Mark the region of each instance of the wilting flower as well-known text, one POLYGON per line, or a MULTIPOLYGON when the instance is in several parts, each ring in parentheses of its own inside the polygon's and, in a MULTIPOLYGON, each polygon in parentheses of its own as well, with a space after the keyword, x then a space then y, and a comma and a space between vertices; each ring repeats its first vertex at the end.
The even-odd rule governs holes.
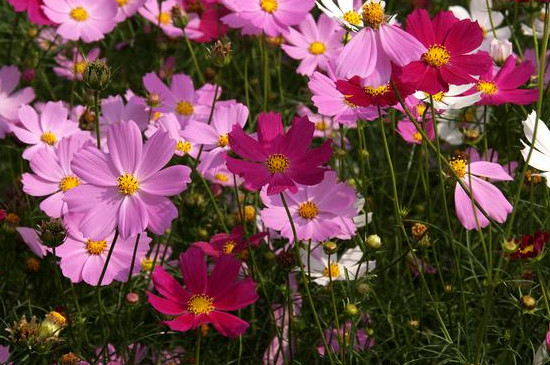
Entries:
POLYGON ((486 180, 491 179, 494 181, 510 181, 514 179, 499 164, 485 161, 468 162, 467 157, 463 155, 457 155, 450 160, 451 167, 456 174, 467 187, 468 191, 467 193, 457 181, 454 196, 456 213, 459 220, 464 227, 469 230, 474 229, 479 229, 488 226, 490 222, 488 218, 491 218, 499 223, 503 223, 513 208, 499 189, 486 180), (475 204, 473 200, 487 213, 488 217, 483 214, 475 204), (469 198, 471 193, 474 199, 469 198))
POLYGON ((440 12, 431 20, 427 11, 423 9, 416 9, 407 18, 407 30, 419 40, 428 49, 418 59, 404 67, 402 80, 417 85, 417 89, 432 94, 448 91, 450 84, 459 85, 476 82, 475 76, 484 74, 493 62, 487 53, 483 52, 472 53, 480 46, 483 40, 483 32, 477 24, 469 20, 459 20, 450 12, 440 12))
POLYGON ((255 282, 248 278, 244 280, 236 281, 235 280, 241 268, 241 262, 230 255, 223 255, 219 257, 210 275, 207 277, 207 267, 201 249, 191 248, 180 255, 180 269, 187 288, 183 287, 161 267, 156 267, 152 275, 154 286, 161 296, 148 293, 148 301, 155 309, 164 314, 177 317, 175 319, 163 322, 173 330, 184 332, 210 322, 223 336, 236 337, 245 332, 249 324, 241 319, 227 312, 243 308, 253 303, 258 299, 255 282))
POLYGON ((39 25, 50 25, 55 24, 44 14, 43 7, 43 0, 7 0, 14 8, 15 12, 22 12, 26 11, 30 22, 39 25))
POLYGON ((4 138, 7 133, 11 132, 11 126, 18 122, 18 110, 20 106, 30 103, 35 97, 35 93, 31 87, 27 87, 17 91, 15 91, 19 83, 21 77, 21 73, 16 66, 3 66, 0 70, 0 138, 4 138))
POLYGON ((47 17, 54 22, 60 24, 56 30, 59 35, 66 39, 75 41, 79 39, 87 43, 93 42, 101 39, 115 27, 116 23, 114 19, 117 13, 117 6, 115 1, 107 0, 44 0, 44 11, 47 17))
POLYGON ((529 166, 541 171, 540 175, 545 177, 547 186, 550 187, 550 131, 543 121, 537 118, 536 112, 533 110, 523 122, 525 136, 529 145, 522 140, 522 143, 524 147, 521 151, 524 159, 526 160, 530 153, 531 155, 528 162, 529 166), (535 138, 535 129, 537 130, 536 139, 535 138))
POLYGON ((61 53, 56 56, 55 60, 59 67, 53 67, 54 72, 59 76, 71 80, 82 80, 82 76, 89 62, 92 62, 99 58, 100 49, 96 47, 89 51, 85 57, 76 46, 72 50, 70 58, 61 53))
MULTIPOLYGON (((295 227, 298 239, 303 240, 311 239, 317 242, 336 237, 349 240, 355 233, 356 229, 353 219, 357 215, 357 210, 355 206, 356 198, 354 189, 344 183, 338 183, 336 173, 330 171, 325 174, 323 181, 314 186, 298 185, 298 190, 294 193, 284 193, 295 227)), ((283 237, 293 240, 293 235, 290 223, 284 206, 280 196, 276 195, 269 195, 264 187, 260 194, 263 203, 266 207, 259 212, 266 227, 280 231, 283 237)))
POLYGON ((326 70, 331 59, 335 57, 342 49, 342 39, 344 32, 337 24, 324 14, 321 14, 316 24, 312 15, 309 13, 299 26, 299 31, 292 28, 285 34, 285 38, 289 44, 283 44, 281 47, 289 56, 295 59, 302 60, 296 72, 303 75, 312 75, 316 68, 326 70))
POLYGON ((39 232, 35 229, 27 227, 17 227, 16 229, 19 234, 23 240, 34 254, 36 254, 39 258, 43 258, 45 256, 50 252, 51 252, 51 248, 46 246, 40 241, 39 236, 39 232))
POLYGON ((257 247, 261 239, 265 237, 268 233, 259 233, 247 238, 244 237, 244 233, 243 226, 239 225, 231 230, 230 234, 224 233, 220 233, 213 235, 209 242, 197 242, 193 245, 199 248, 207 255, 217 258, 223 254, 238 254, 243 251, 248 249, 249 245, 252 247, 257 247))
POLYGON ((335 255, 331 255, 329 264, 329 256, 323 252, 321 244, 310 252, 309 259, 307 250, 303 249, 299 252, 301 252, 302 261, 306 267, 305 271, 309 273, 314 282, 320 285, 326 285, 332 281, 352 280, 365 276, 368 271, 373 271, 376 265, 374 261, 361 262, 363 254, 362 250, 358 247, 349 249, 343 253, 339 259, 335 255))
MULTIPOLYGON (((334 353, 339 354, 341 351, 340 344, 346 348, 349 348, 352 340, 353 340, 353 351, 363 351, 374 346, 374 339, 369 337, 363 328, 355 329, 353 334, 352 331, 353 323, 350 321, 346 321, 341 329, 333 328, 325 330, 325 339, 330 350, 334 353)), ((317 347, 318 352, 321 356, 325 356, 325 349, 323 345, 317 347)))
POLYGON ((53 151, 46 149, 38 150, 32 157, 30 163, 33 173, 26 173, 22 175, 23 191, 32 196, 50 196, 40 204, 40 208, 49 216, 55 218, 60 217, 68 212, 68 208, 66 203, 63 199, 65 192, 81 184, 80 179, 72 173, 71 164, 74 154, 83 148, 89 146, 94 146, 88 135, 78 134, 62 139, 57 148, 53 151))
POLYGON ((177 6, 177 0, 166 0, 162 1, 152 0, 147 0, 143 6, 139 10, 139 14, 149 21, 153 24, 159 26, 166 35, 173 38, 180 37, 184 34, 181 29, 174 26, 171 15, 171 11, 173 7, 177 6))
POLYGON ((52 151, 59 141, 66 137, 70 136, 77 133, 84 133, 78 128, 78 124, 68 119, 68 110, 64 107, 62 102, 47 102, 39 114, 30 105, 25 105, 20 108, 18 114, 21 126, 12 125, 12 129, 16 137, 22 142, 33 146, 27 147, 21 156, 29 161, 35 153, 44 149, 52 151))
POLYGON ((531 258, 538 257, 543 251, 550 237, 549 233, 544 231, 538 231, 531 235, 523 235, 520 242, 518 239, 514 239, 517 246, 516 250, 508 254, 509 257, 514 259, 525 258, 531 258))
POLYGON ((170 161, 176 147, 175 141, 171 140, 167 133, 159 131, 143 145, 140 130, 133 121, 113 124, 108 130, 108 154, 90 146, 76 154, 71 165, 74 172, 85 184, 65 192, 65 197, 71 212, 82 212, 84 216, 79 227, 84 235, 93 239, 102 239, 117 228, 122 238, 126 239, 143 231, 147 228, 157 234, 163 234, 170 226, 173 219, 177 217, 178 212, 175 206, 166 196, 176 195, 182 192, 190 180, 190 167, 179 165, 162 168, 170 161))
POLYGON ((258 190, 267 184, 267 195, 277 194, 289 189, 292 193, 298 190, 296 183, 306 185, 315 185, 322 181, 326 168, 321 166, 330 160, 332 151, 329 140, 324 142, 319 148, 308 149, 313 137, 315 125, 306 118, 295 118, 289 130, 284 134, 282 115, 275 113, 261 113, 258 119, 258 141, 247 135, 239 125, 234 125, 233 130, 229 135, 230 147, 237 155, 244 158, 244 160, 227 157, 227 166, 230 171, 244 178, 246 186, 253 190, 258 190))

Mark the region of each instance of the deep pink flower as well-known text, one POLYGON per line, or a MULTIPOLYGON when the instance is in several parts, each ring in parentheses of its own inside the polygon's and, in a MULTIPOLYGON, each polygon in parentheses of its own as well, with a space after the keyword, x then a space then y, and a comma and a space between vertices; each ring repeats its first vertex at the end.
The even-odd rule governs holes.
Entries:
POLYGON ((296 72, 303 75, 312 75, 316 68, 326 70, 329 64, 330 60, 340 53, 342 46, 342 39, 344 32, 335 21, 324 14, 321 15, 316 23, 312 15, 308 14, 304 20, 298 26, 299 32, 292 27, 284 36, 289 44, 283 44, 282 48, 290 57, 302 61, 296 72))
POLYGON ((10 350, 9 346, 1 346, 0 344, 0 363, 2 364, 11 365, 14 363, 8 361, 10 357, 10 350))
POLYGON ((235 281, 241 268, 241 262, 237 260, 231 255, 222 255, 217 261, 211 274, 207 277, 207 268, 202 251, 196 248, 190 248, 184 253, 180 255, 180 269, 187 288, 183 287, 161 267, 156 267, 152 275, 153 283, 160 296, 148 292, 148 301, 155 309, 164 314, 177 317, 175 319, 163 322, 173 330, 184 332, 210 322, 222 335, 230 337, 237 337, 245 332, 249 324, 241 319, 228 313, 245 307, 253 303, 258 299, 255 282, 248 278, 244 280, 235 281))
POLYGON ((147 228, 157 234, 162 234, 170 227, 171 221, 179 215, 176 207, 166 196, 176 195, 182 192, 190 180, 190 167, 179 165, 162 168, 171 160, 177 143, 169 138, 168 133, 159 131, 143 145, 140 130, 133 121, 113 124, 108 130, 108 154, 93 147, 86 148, 76 154, 71 165, 73 171, 83 182, 87 183, 65 192, 65 198, 71 212, 81 212, 85 214, 79 226, 84 235, 93 239, 101 239, 117 228, 122 238, 126 239, 143 231, 147 228))
POLYGON ((22 175, 23 191, 32 196, 50 196, 40 204, 40 208, 49 216, 54 218, 58 218, 67 213, 68 209, 66 202, 63 199, 65 192, 81 184, 80 179, 73 174, 71 167, 71 162, 75 153, 85 147, 95 145, 88 135, 78 134, 63 139, 54 151, 47 149, 43 149, 35 153, 30 160, 30 167, 34 173, 26 173, 22 175))
POLYGON ((80 39, 87 43, 93 42, 101 39, 115 27, 116 23, 115 19, 117 12, 117 5, 116 1, 108 0, 44 0, 44 11, 47 17, 54 22, 60 24, 57 28, 57 33, 61 36, 66 39, 75 41, 80 39))
POLYGON ((16 229, 19 234, 23 240, 34 254, 35 254, 40 258, 42 258, 52 251, 50 247, 44 246, 39 237, 39 232, 35 229, 27 227, 17 227, 16 229))
POLYGON ((478 24, 467 19, 461 21, 451 13, 446 11, 440 12, 431 20, 427 11, 423 9, 415 9, 407 18, 407 31, 416 37, 428 50, 408 65, 403 68, 402 80, 416 85, 417 89, 432 94, 448 91, 449 84, 460 85, 477 82, 475 76, 484 74, 493 62, 486 52, 471 53, 480 47, 483 40, 483 33, 478 24))
POLYGON ((331 141, 327 140, 319 148, 308 149, 313 137, 315 126, 306 118, 295 118, 289 130, 285 134, 281 115, 276 113, 261 113, 258 119, 258 141, 246 134, 239 125, 233 126, 233 130, 229 135, 230 146, 234 153, 243 158, 243 160, 227 157, 227 166, 230 171, 244 178, 246 186, 252 190, 258 190, 267 184, 267 195, 278 194, 288 189, 294 193, 298 190, 296 183, 306 185, 314 185, 321 182, 327 168, 321 166, 330 160, 332 152, 331 141))
POLYGON ((71 80, 82 80, 82 76, 88 64, 98 59, 101 50, 97 47, 90 50, 87 55, 82 55, 77 47, 73 47, 71 53, 71 58, 67 57, 64 53, 59 53, 55 58, 56 63, 60 66, 56 67, 53 67, 54 72, 59 76, 71 80))
POLYGON ((42 8, 43 4, 43 0, 7 0, 14 8, 15 12, 21 12, 26 11, 30 22, 39 25, 50 25, 54 24, 51 20, 46 17, 42 8))
POLYGON ((185 34, 191 39, 197 42, 210 42, 220 38, 227 33, 228 27, 220 21, 220 18, 228 13, 228 10, 215 2, 210 3, 205 1, 200 2, 199 0, 182 0, 183 7, 189 17, 189 21, 185 28, 185 34))
POLYGON ((11 125, 18 123, 18 110, 20 106, 31 102, 35 97, 34 90, 30 87, 15 91, 20 81, 21 73, 16 66, 3 66, 0 70, 0 138, 4 138, 7 133, 11 132, 11 125))
POLYGON ((244 234, 243 226, 239 225, 231 230, 230 234, 224 233, 220 233, 213 235, 209 242, 198 242, 194 243, 194 246, 199 248, 207 255, 217 258, 223 254, 237 254, 248 248, 249 243, 251 247, 257 247, 261 239, 265 237, 267 233, 262 232, 245 239, 244 234))
POLYGON ((533 258, 539 256, 543 251, 550 237, 549 233, 544 231, 538 231, 531 235, 523 235, 521 239, 521 243, 517 238, 515 241, 518 246, 516 250, 508 255, 513 259, 518 259, 533 258))

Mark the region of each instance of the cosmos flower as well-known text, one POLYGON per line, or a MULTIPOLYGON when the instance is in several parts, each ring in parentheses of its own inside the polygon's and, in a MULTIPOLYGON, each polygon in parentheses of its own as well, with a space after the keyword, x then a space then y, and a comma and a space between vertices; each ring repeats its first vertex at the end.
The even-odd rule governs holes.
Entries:
POLYGON ((190 39, 200 43, 209 42, 216 40, 225 35, 227 32, 228 27, 220 21, 220 18, 229 12, 228 10, 220 6, 215 2, 192 0, 183 0, 182 4, 185 11, 189 17, 189 21, 185 28, 185 33, 188 37, 190 39))
POLYGON ((173 7, 177 6, 177 0, 165 0, 161 1, 153 0, 147 0, 143 6, 138 10, 139 14, 149 21, 153 24, 160 27, 165 34, 170 37, 175 38, 183 36, 183 31, 179 28, 175 27, 172 22, 171 11, 173 7))
POLYGON ((353 30, 357 30, 364 25, 361 15, 362 9, 362 4, 361 0, 337 0, 337 3, 333 0, 319 0, 317 3, 317 7, 325 14, 336 21, 347 29, 353 30))
POLYGON ((30 250, 40 258, 42 258, 51 252, 51 248, 44 245, 41 241, 39 237, 39 232, 35 229, 27 227, 17 227, 16 229, 25 243, 26 243, 30 250))
POLYGON ((122 238, 126 239, 148 229, 157 234, 163 234, 171 225, 171 221, 179 215, 176 207, 166 196, 177 195, 183 191, 190 180, 190 167, 179 165, 162 168, 170 161, 176 147, 176 142, 170 138, 166 132, 159 131, 143 144, 140 131, 134 121, 112 124, 108 132, 108 154, 93 147, 86 148, 75 155, 71 165, 73 171, 79 179, 86 183, 70 190, 65 193, 65 199, 71 212, 79 212, 85 214, 78 227, 85 236, 94 239, 102 239, 117 228, 122 238))
POLYGON ((418 91, 412 95, 417 98, 429 104, 432 99, 436 111, 449 110, 458 110, 475 104, 481 100, 481 91, 477 91, 472 93, 466 93, 476 85, 474 84, 467 84, 463 85, 449 85, 447 92, 439 92, 430 96, 430 94, 422 91, 418 91))
POLYGON ((513 259, 521 259, 538 257, 543 251, 550 237, 549 233, 544 231, 538 231, 531 235, 522 235, 521 241, 515 238, 515 242, 517 246, 516 250, 506 255, 513 259))
POLYGON ((196 145, 187 140, 183 133, 182 127, 174 113, 166 113, 153 123, 151 123, 145 132, 145 136, 149 138, 159 130, 167 132, 170 138, 176 141, 176 148, 174 152, 177 156, 189 155, 194 158, 197 157, 199 150, 196 145))
POLYGON ((97 47, 90 50, 86 56, 82 55, 77 47, 71 49, 71 58, 67 57, 63 52, 56 55, 55 60, 58 65, 59 66, 53 67, 54 72, 59 76, 71 80, 82 80, 82 76, 88 64, 98 59, 101 50, 97 47))
POLYGON ((54 22, 60 24, 57 28, 57 33, 61 36, 66 39, 75 41, 80 39, 85 42, 88 43, 100 40, 115 27, 116 23, 115 19, 117 12, 117 2, 110 0, 44 0, 44 11, 47 17, 54 22))
POLYGON ((281 115, 276 113, 261 113, 258 119, 258 141, 246 134, 239 125, 234 125, 229 137, 230 146, 234 153, 244 159, 239 159, 227 157, 226 162, 228 169, 232 172, 244 178, 246 186, 252 190, 258 190, 267 184, 267 195, 279 194, 287 189, 294 193, 299 190, 296 184, 313 185, 320 183, 327 168, 322 166, 330 159, 332 151, 329 140, 325 141, 319 148, 309 149, 314 134, 314 125, 306 118, 294 118, 292 125, 285 134, 281 115))
POLYGON ((521 141, 524 147, 521 152, 525 161, 533 149, 528 163, 528 165, 542 172, 539 174, 545 178, 547 186, 550 187, 550 131, 546 125, 541 119, 537 119, 536 111, 532 111, 523 122, 523 129, 527 142, 521 141), (536 140, 535 138, 535 128, 537 129, 536 140))
POLYGON ((21 73, 16 66, 4 66, 0 68, 0 138, 4 138, 7 133, 11 132, 11 125, 18 123, 18 110, 20 106, 30 103, 35 97, 34 91, 30 86, 16 91, 18 85, 21 77, 21 73))
POLYGON ((223 254, 238 254, 243 251, 248 249, 249 245, 252 247, 257 247, 261 239, 263 239, 267 234, 262 232, 254 235, 248 238, 244 238, 244 230, 242 224, 233 228, 229 234, 225 233, 218 233, 211 237, 210 242, 198 242, 194 243, 194 246, 199 248, 207 255, 216 258, 223 254))
POLYGON ((43 0, 7 0, 14 8, 15 12, 22 12, 26 11, 30 22, 39 25, 51 25, 55 24, 44 14, 43 7, 43 0))
POLYGON ((183 287, 161 267, 156 267, 152 275, 152 281, 160 296, 148 292, 148 301, 157 310, 165 315, 175 316, 174 320, 164 321, 172 330, 184 332, 210 322, 218 332, 227 337, 237 337, 245 332, 249 324, 241 319, 226 312, 241 309, 253 303, 258 299, 255 282, 248 278, 244 280, 236 281, 237 276, 241 268, 241 262, 237 260, 231 255, 223 255, 219 257, 210 275, 207 277, 207 268, 202 251, 196 248, 191 248, 180 255, 180 268, 186 288, 183 287))
MULTIPOLYGON (((409 120, 403 120, 398 122, 396 130, 407 143, 418 144, 422 144, 423 137, 421 133, 417 129, 413 122, 409 120)), ((426 134, 430 140, 434 140, 435 136, 434 126, 433 125, 433 120, 429 120, 424 123, 421 122, 419 123, 426 134)))
POLYGON ((115 0, 118 6, 117 13, 115 20, 118 24, 126 19, 131 17, 145 4, 146 0, 115 0))
MULTIPOLYGON (((347 349, 350 345, 352 340, 352 331, 353 323, 348 319, 340 329, 334 328, 325 329, 325 339, 331 351, 336 354, 339 354, 341 350, 340 343, 342 343, 347 349)), ((369 337, 363 328, 355 328, 353 335, 353 351, 363 351, 374 346, 374 339, 369 337)), ((317 347, 318 352, 321 356, 325 356, 325 349, 323 345, 317 347)))

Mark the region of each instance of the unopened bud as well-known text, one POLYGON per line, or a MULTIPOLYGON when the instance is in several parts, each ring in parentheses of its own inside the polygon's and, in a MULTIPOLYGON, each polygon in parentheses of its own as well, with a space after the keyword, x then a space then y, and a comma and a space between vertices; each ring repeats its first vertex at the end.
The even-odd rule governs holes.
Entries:
POLYGON ((326 254, 329 255, 333 254, 337 252, 338 247, 336 243, 332 241, 327 241, 323 243, 323 249, 326 254))
POLYGON ((126 302, 130 304, 134 304, 139 302, 139 296, 137 293, 131 292, 127 294, 125 300, 126 298, 126 302))
POLYGON ((47 221, 43 221, 40 225, 40 239, 45 246, 52 247, 56 247, 60 245, 64 242, 66 234, 65 228, 61 219, 53 218, 47 221))
POLYGON ((506 253, 512 253, 516 251, 518 247, 518 243, 514 240, 516 239, 506 239, 508 240, 504 240, 501 245, 502 250, 506 253))
POLYGON ((374 249, 378 249, 380 248, 382 244, 381 239, 378 235, 374 234, 368 236, 366 241, 369 246, 374 249))
POLYGON ((97 92, 102 91, 107 87, 110 82, 112 78, 112 72, 110 67, 103 61, 99 60, 97 60, 88 63, 83 73, 83 80, 87 86, 89 88, 97 92))
POLYGON ((348 303, 345 308, 346 312, 349 316, 356 316, 359 312, 359 311, 356 305, 352 303, 348 303))
POLYGON ((171 12, 171 17, 173 25, 174 26, 183 30, 185 28, 189 21, 189 19, 181 7, 180 7, 176 5, 172 7, 171 12))
POLYGON ((160 104, 162 100, 160 94, 154 93, 150 93, 147 95, 146 102, 149 107, 158 107, 160 104))
POLYGON ((521 306, 528 310, 532 310, 535 309, 537 303, 535 299, 531 296, 529 295, 525 295, 520 298, 520 302, 521 306))
POLYGON ((491 42, 489 51, 490 55, 497 64, 501 64, 505 62, 508 57, 513 54, 513 46, 511 42, 505 39, 493 39, 491 42))

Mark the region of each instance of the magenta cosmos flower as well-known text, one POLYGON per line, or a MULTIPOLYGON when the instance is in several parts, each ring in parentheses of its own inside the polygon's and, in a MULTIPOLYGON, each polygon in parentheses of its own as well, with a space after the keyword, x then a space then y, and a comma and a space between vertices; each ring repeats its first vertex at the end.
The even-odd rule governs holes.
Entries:
POLYGON ((209 242, 198 242, 194 243, 194 246, 199 248, 207 255, 216 258, 223 254, 238 254, 247 249, 248 249, 249 245, 252 247, 258 247, 260 241, 268 234, 263 232, 254 235, 246 239, 244 235, 243 225, 239 225, 231 230, 230 234, 224 233, 220 233, 213 235, 209 242))
POLYGON ((116 1, 108 0, 44 0, 44 11, 47 17, 59 25, 56 32, 61 36, 66 39, 75 41, 80 39, 87 43, 93 42, 101 39, 115 27, 116 23, 115 19, 117 12, 117 5, 116 1))
POLYGON ((509 103, 519 105, 526 105, 536 102, 538 98, 538 88, 530 89, 520 89, 521 86, 528 82, 535 68, 530 61, 526 61, 516 66, 516 56, 510 55, 500 69, 491 66, 485 74, 481 75, 474 87, 464 94, 472 94, 477 92, 481 92, 481 99, 476 105, 500 105, 509 103))
POLYGON ((220 21, 220 17, 228 13, 228 10, 218 5, 216 1, 212 2, 195 0, 183 0, 182 3, 184 9, 189 17, 189 21, 185 29, 185 33, 188 37, 196 42, 210 42, 220 38, 227 33, 228 27, 220 21))
POLYGON ((39 25, 50 25, 54 24, 51 20, 46 17, 42 8, 43 4, 43 0, 7 0, 14 8, 15 12, 22 12, 26 11, 30 22, 39 25))
POLYGON ((483 32, 477 22, 473 22, 467 19, 461 21, 451 13, 446 11, 440 12, 431 20, 428 13, 425 9, 417 9, 407 17, 407 31, 416 37, 428 49, 422 55, 405 67, 403 71, 402 80, 416 85, 417 89, 432 94, 449 91, 449 84, 460 85, 477 82, 475 76, 484 74, 493 62, 486 52, 471 53, 479 48, 483 41, 483 32))
POLYGON ((0 70, 0 138, 4 138, 7 133, 11 132, 11 125, 16 124, 18 120, 18 110, 20 106, 31 102, 35 97, 35 93, 31 87, 27 87, 21 90, 15 91, 19 83, 21 77, 21 73, 16 66, 3 66, 0 70))
POLYGON ((80 179, 72 173, 71 164, 74 154, 84 147, 93 146, 93 142, 88 135, 77 134, 64 139, 58 144, 57 148, 53 151, 46 149, 40 150, 33 155, 30 161, 30 167, 34 173, 26 173, 22 175, 23 191, 32 196, 50 196, 40 204, 40 208, 49 216, 54 218, 58 218, 67 213, 68 209, 67 205, 63 199, 65 192, 81 184, 80 179))
POLYGON ((451 159, 450 164, 454 171, 466 186, 469 192, 465 191, 457 181, 454 196, 456 213, 459 220, 464 227, 469 230, 482 228, 487 226, 491 223, 486 216, 479 210, 470 197, 470 193, 472 194, 474 199, 492 219, 499 223, 503 223, 513 208, 499 189, 486 180, 489 179, 496 181, 511 181, 513 179, 500 164, 485 161, 469 162, 465 156, 461 155, 457 155, 451 159))
POLYGON ((184 253, 180 255, 180 269, 187 288, 183 287, 161 267, 156 267, 152 275, 154 285, 160 296, 148 293, 148 301, 155 309, 164 314, 177 317, 175 319, 163 322, 173 330, 184 332, 210 322, 223 336, 236 337, 245 332, 249 324, 241 319, 226 312, 241 309, 253 303, 258 299, 255 282, 249 278, 239 281, 235 281, 241 268, 241 262, 230 255, 222 255, 217 261, 209 277, 207 275, 207 267, 201 249, 191 248, 184 253))
POLYGON ((313 185, 320 183, 327 168, 321 166, 330 160, 332 152, 331 141, 327 140, 319 148, 308 149, 313 137, 315 126, 306 118, 295 118, 289 130, 285 134, 281 115, 277 113, 261 113, 258 119, 258 141, 246 134, 239 125, 235 125, 229 136, 230 146, 234 153, 245 159, 243 160, 227 157, 226 163, 228 168, 231 172, 244 178, 246 186, 252 190, 258 190, 267 184, 267 195, 278 194, 288 189, 293 193, 298 190, 296 184, 313 185))
POLYGON ((93 239, 102 239, 117 228, 122 238, 126 239, 143 231, 147 228, 157 234, 163 234, 170 226, 173 219, 177 217, 178 212, 175 206, 166 196, 176 195, 182 192, 190 180, 190 167, 180 165, 163 168, 170 160, 176 147, 175 141, 171 140, 167 133, 159 131, 143 145, 140 130, 133 121, 113 124, 108 131, 108 154, 95 148, 89 147, 76 154, 71 165, 73 171, 85 184, 65 192, 65 199, 71 212, 82 212, 84 216, 79 226, 84 235, 93 239))
POLYGON ((67 57, 64 53, 59 53, 55 58, 56 63, 60 66, 57 67, 53 67, 54 72, 59 76, 71 80, 82 80, 82 76, 88 64, 98 59, 101 50, 97 47, 90 50, 86 56, 82 55, 77 47, 71 49, 71 57, 67 57))
MULTIPOLYGON (((63 275, 75 283, 83 281, 90 285, 98 285, 101 274, 106 262, 107 257, 115 236, 114 231, 100 238, 92 239, 83 235, 78 228, 82 216, 77 214, 69 214, 64 221, 67 231, 67 237, 63 244, 56 248, 56 255, 61 258, 60 265, 63 275)), ((103 279, 101 285, 108 285, 114 280, 126 283, 132 266, 132 274, 139 274, 141 260, 146 256, 151 240, 145 232, 141 232, 139 238, 135 235, 125 239, 119 236, 117 239, 103 279), (136 241, 137 246, 134 264, 132 262, 136 241)))
POLYGON ((221 19, 228 25, 235 28, 250 28, 249 25, 262 31, 269 36, 274 37, 286 32, 289 26, 299 24, 306 16, 315 4, 315 0, 225 0, 227 7, 234 12, 236 16, 227 16, 221 19))
POLYGON ((340 53, 342 46, 342 39, 344 32, 335 21, 322 13, 316 24, 312 15, 308 14, 304 20, 299 25, 299 32, 291 27, 284 37, 289 44, 283 44, 282 49, 291 57, 301 61, 300 65, 297 70, 298 73, 304 75, 312 75, 316 68, 326 70, 331 59, 340 53))
POLYGON ((30 105, 25 105, 20 108, 18 113, 21 126, 11 126, 16 137, 22 142, 31 145, 23 152, 22 157, 28 160, 32 158, 33 154, 40 150, 45 149, 53 150, 60 140, 76 133, 87 133, 80 130, 78 124, 68 119, 68 110, 64 107, 62 102, 49 102, 42 108, 40 116, 30 105))
MULTIPOLYGON (((355 206, 356 198, 354 189, 344 183, 338 183, 336 173, 330 171, 325 174, 324 180, 315 186, 298 186, 298 190, 293 194, 284 194, 296 229, 298 240, 306 240, 323 241, 330 238, 350 239, 355 233, 356 229, 353 219, 357 214, 357 210, 355 206)), ((277 195, 271 196, 267 194, 265 188, 259 193, 263 203, 266 207, 259 213, 266 227, 279 231, 283 237, 293 241, 293 235, 286 211, 282 202, 281 197, 277 195)))

